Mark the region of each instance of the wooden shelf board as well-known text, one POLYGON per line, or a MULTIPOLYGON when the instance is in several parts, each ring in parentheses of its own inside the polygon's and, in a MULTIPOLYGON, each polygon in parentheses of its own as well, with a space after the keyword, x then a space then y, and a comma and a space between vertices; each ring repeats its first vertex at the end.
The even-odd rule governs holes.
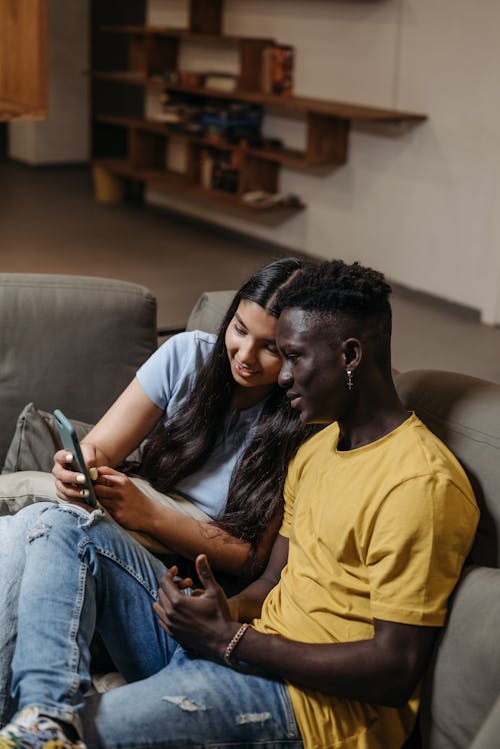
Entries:
POLYGON ((317 161, 313 162, 308 159, 306 152, 294 149, 283 148, 274 150, 256 149, 250 148, 247 150, 248 154, 265 160, 277 162, 286 166, 295 167, 304 167, 316 165, 326 165, 333 162, 325 161, 321 162, 317 161))
POLYGON ((170 135, 168 128, 168 123, 139 117, 116 115, 96 115, 93 119, 97 122, 113 125, 121 127, 140 129, 150 132, 154 132, 166 135, 170 135))
POLYGON ((214 190, 205 188, 198 185, 189 184, 179 175, 165 174, 167 175, 149 180, 149 184, 153 187, 163 190, 181 192, 189 197, 217 203, 224 206, 225 210, 232 209, 238 212, 243 212, 247 214, 272 213, 278 213, 289 214, 306 209, 304 205, 292 207, 278 206, 257 207, 244 203, 240 196, 236 194, 227 193, 220 190, 214 190))
POLYGON ((204 88, 194 87, 168 86, 168 90, 186 93, 201 97, 240 100, 288 111, 305 113, 309 112, 352 121, 370 121, 393 122, 411 121, 418 122, 426 120, 427 115, 406 111, 358 105, 309 97, 289 96, 275 96, 264 94, 260 92, 245 92, 239 91, 227 92, 204 88))
POLYGON ((209 138, 191 135, 173 131, 169 127, 168 123, 134 117, 111 115, 96 115, 95 121, 107 124, 162 134, 168 137, 175 138, 209 148, 228 151, 239 151, 243 154, 247 154, 254 157, 269 161, 277 162, 286 166, 301 168, 312 166, 323 166, 337 163, 331 160, 313 160, 308 157, 305 151, 285 148, 273 150, 267 149, 248 148, 244 146, 226 143, 222 141, 216 142, 209 138))
POLYGON ((191 31, 185 28, 164 27, 156 26, 135 26, 131 25, 123 26, 106 25, 99 28, 102 31, 108 33, 122 33, 130 35, 155 36, 160 36, 184 39, 203 42, 237 44, 241 42, 251 42, 259 44, 275 44, 275 39, 267 37, 265 38, 243 37, 230 35, 205 34, 191 31))
POLYGON ((94 159, 92 163, 119 177, 134 179, 148 183, 151 187, 183 194, 196 199, 201 199, 222 204, 227 208, 232 207, 238 211, 252 214, 261 213, 294 213, 305 208, 305 205, 290 207, 281 206, 261 207, 254 207, 243 202, 240 196, 222 191, 208 189, 191 183, 182 175, 166 171, 147 168, 137 168, 131 165, 127 159, 105 159, 94 159))
MULTIPOLYGON (((401 110, 373 107, 308 97, 288 96, 273 96, 264 94, 260 92, 247 92, 237 91, 229 92, 206 88, 165 85, 169 91, 189 94, 202 98, 215 98, 227 100, 238 100, 292 112, 318 114, 333 118, 348 120, 354 122, 379 122, 386 123, 409 122, 421 122, 427 120, 427 115, 401 110)), ((111 80, 119 82, 143 85, 157 85, 163 82, 160 76, 149 77, 144 73, 136 71, 93 71, 92 75, 98 78, 111 80)))

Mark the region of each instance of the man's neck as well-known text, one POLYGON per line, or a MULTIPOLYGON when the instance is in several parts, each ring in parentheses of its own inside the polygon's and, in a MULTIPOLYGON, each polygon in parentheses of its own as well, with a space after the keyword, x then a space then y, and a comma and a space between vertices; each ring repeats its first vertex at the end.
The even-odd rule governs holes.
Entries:
POLYGON ((355 404, 346 417, 339 420, 340 433, 338 449, 345 451, 355 449, 374 442, 393 431, 398 427, 408 418, 409 414, 400 401, 394 387, 367 394, 355 404))

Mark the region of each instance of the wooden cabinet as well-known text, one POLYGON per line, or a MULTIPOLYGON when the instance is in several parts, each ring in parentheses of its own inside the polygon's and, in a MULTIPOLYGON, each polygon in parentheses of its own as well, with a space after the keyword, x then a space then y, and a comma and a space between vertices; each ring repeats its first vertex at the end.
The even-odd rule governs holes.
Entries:
POLYGON ((47 0, 0 0, 0 121, 8 121, 22 119, 46 119, 47 112, 47 0))
MULTIPOLYGON (((100 39, 106 39, 109 50, 118 42, 122 49, 121 67, 107 68, 104 64, 93 69, 94 86, 101 91, 101 104, 94 113, 94 142, 95 164, 112 174, 146 183, 155 187, 218 202, 238 210, 267 210, 276 208, 272 200, 249 202, 249 193, 263 193, 268 196, 279 193, 279 173, 281 165, 301 169, 330 165, 340 165, 347 162, 350 126, 352 122, 417 123, 427 118, 423 114, 363 106, 306 97, 270 95, 262 92, 264 50, 274 45, 274 40, 221 35, 223 0, 191 0, 189 29, 147 27, 142 23, 102 24, 99 29, 100 39), (218 108, 253 105, 265 112, 269 108, 302 117, 307 131, 303 150, 284 148, 280 144, 263 142, 256 144, 243 137, 240 142, 226 142, 224 138, 184 131, 167 123, 145 118, 144 97, 148 87, 166 91, 169 96, 182 95, 202 109, 210 106, 218 108), (178 70, 179 47, 187 41, 231 45, 237 48, 239 64, 236 90, 227 91, 210 89, 201 84, 173 83, 167 72, 178 70), (206 163, 210 158, 214 164, 227 163, 228 180, 225 190, 214 180, 207 179, 206 163), (184 152, 184 169, 180 171, 171 168, 167 154, 174 144, 184 152), (124 87, 130 94, 120 105, 105 96, 106 86, 111 88, 124 87), (137 105, 135 111, 130 103, 135 99, 137 105)), ((287 208, 296 211, 304 207, 299 199, 291 200, 287 208)))

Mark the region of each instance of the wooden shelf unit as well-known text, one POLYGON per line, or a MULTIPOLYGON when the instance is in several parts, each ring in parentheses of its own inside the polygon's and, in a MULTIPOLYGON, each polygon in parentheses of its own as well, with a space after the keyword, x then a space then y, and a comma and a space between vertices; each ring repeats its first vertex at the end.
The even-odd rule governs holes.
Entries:
MULTIPOLYGON (((142 113, 97 113, 94 118, 95 127, 116 133, 117 127, 123 131, 118 155, 115 147, 112 152, 115 158, 98 158, 94 162, 114 175, 133 179, 163 189, 215 201, 221 204, 249 208, 243 201, 243 194, 252 191, 278 192, 280 165, 301 169, 323 166, 338 166, 347 162, 351 123, 415 124, 426 119, 424 114, 300 96, 279 96, 266 94, 261 91, 263 50, 275 42, 271 39, 229 36, 221 34, 223 0, 191 0, 189 29, 180 29, 130 24, 115 25, 105 24, 99 28, 104 33, 128 40, 128 52, 124 70, 92 70, 93 80, 135 87, 162 86, 167 92, 184 94, 204 100, 252 103, 270 109, 299 115, 304 119, 306 131, 305 150, 284 148, 260 149, 182 133, 163 122, 144 118, 142 113), (184 40, 220 45, 235 44, 239 51, 238 90, 229 92, 198 87, 168 85, 164 83, 166 71, 178 70, 179 45, 184 40), (225 151, 232 154, 238 163, 239 175, 237 193, 231 194, 202 186, 200 162, 205 151, 225 151), (187 154, 187 168, 185 175, 169 172, 166 155, 170 139, 176 139, 184 144, 187 154)), ((108 142, 113 141, 113 135, 108 135, 108 142)))

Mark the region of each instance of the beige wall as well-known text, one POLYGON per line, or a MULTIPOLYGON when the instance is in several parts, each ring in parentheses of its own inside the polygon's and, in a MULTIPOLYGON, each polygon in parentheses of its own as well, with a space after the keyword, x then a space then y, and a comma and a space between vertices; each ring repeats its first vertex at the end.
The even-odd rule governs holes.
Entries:
MULTIPOLYGON (((500 322, 500 98, 498 90, 500 7, 497 0, 235 0, 226 0, 225 29, 228 33, 271 36, 296 46, 296 93, 360 103, 394 107, 428 113, 430 121, 398 136, 355 130, 351 138, 350 160, 344 167, 312 174, 283 168, 280 188, 301 194, 309 209, 278 225, 257 220, 230 220, 210 204, 204 207, 150 191, 148 198, 317 256, 362 261, 383 270, 393 280, 478 309, 484 322, 500 322)), ((151 23, 180 23, 186 17, 184 0, 148 0, 151 23)), ((271 116, 267 123, 268 133, 279 132, 289 144, 299 143, 303 136, 302 124, 271 116)), ((217 61, 217 50, 185 50, 185 61, 195 65, 197 57, 217 61)), ((233 65, 228 55, 223 65, 233 65)))

